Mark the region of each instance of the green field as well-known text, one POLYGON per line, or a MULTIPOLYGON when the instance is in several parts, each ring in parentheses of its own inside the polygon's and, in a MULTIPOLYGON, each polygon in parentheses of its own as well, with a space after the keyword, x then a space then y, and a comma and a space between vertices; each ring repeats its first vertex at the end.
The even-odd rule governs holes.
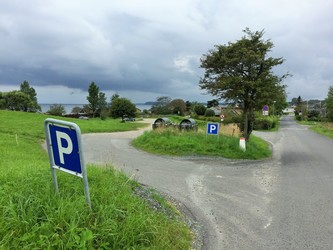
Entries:
MULTIPOLYGON (((88 176, 91 196, 92 210, 87 209, 81 179, 58 171, 59 195, 54 194, 47 153, 41 148, 41 143, 44 139, 44 121, 48 116, 39 114, 5 111, 0 111, 0 249, 191 249, 192 234, 184 224, 174 216, 157 211, 151 207, 148 202, 136 195, 136 190, 141 186, 136 182, 129 179, 123 174, 116 171, 110 166, 99 167, 88 165, 88 176)), ((144 125, 133 123, 122 123, 118 120, 110 120, 102 121, 98 119, 86 120, 65 119, 71 121, 75 121, 81 128, 82 132, 108 132, 135 129, 144 125)), ((164 205, 168 211, 174 211, 171 207, 164 205)), ((158 198, 164 204, 162 197, 158 198)))

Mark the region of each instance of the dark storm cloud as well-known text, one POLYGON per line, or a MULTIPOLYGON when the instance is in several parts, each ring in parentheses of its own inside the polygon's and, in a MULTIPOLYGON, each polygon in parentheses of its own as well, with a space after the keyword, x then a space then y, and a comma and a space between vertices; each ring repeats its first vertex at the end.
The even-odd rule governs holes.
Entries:
MULTIPOLYGON (((286 62, 276 70, 279 74, 290 73, 295 76, 286 80, 290 98, 300 95, 304 98, 325 98, 333 77, 333 51, 331 43, 333 38, 332 21, 333 1, 266 1, 260 0, 222 1, 208 0, 158 1, 154 0, 134 1, 78 1, 0 0, 0 92, 11 87, 16 88, 23 80, 27 80, 34 86, 38 86, 46 99, 49 92, 56 88, 66 90, 75 89, 74 93, 82 93, 78 102, 82 102, 90 82, 95 81, 102 90, 109 93, 120 92, 137 101, 162 95, 194 100, 206 100, 213 97, 206 96, 199 90, 198 83, 203 72, 200 68, 200 57, 216 44, 222 44, 239 39, 243 36, 242 30, 247 27, 254 31, 265 29, 265 39, 271 39, 275 46, 272 52, 273 56, 286 58, 286 62), (44 87, 50 90, 43 92, 44 87)), ((65 93, 58 96, 60 102, 65 93)))

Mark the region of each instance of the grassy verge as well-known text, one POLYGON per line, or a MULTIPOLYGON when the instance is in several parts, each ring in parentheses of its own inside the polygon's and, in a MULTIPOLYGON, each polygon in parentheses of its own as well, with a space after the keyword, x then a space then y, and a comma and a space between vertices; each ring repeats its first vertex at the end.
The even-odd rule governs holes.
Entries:
POLYGON ((188 156, 198 155, 201 156, 218 156, 235 159, 259 159, 269 157, 271 154, 268 143, 252 135, 250 141, 246 146, 247 150, 244 152, 239 147, 239 138, 230 136, 222 135, 218 137, 212 135, 208 136, 203 132, 180 132, 176 129, 160 129, 149 132, 146 132, 131 143, 136 147, 151 153, 167 155, 188 156))
MULTIPOLYGON (((92 205, 92 210, 87 209, 81 179, 57 171, 60 195, 55 195, 53 188, 47 155, 38 143, 44 138, 43 121, 47 116, 15 112, 0 111, 0 226, 0 249, 190 249, 191 234, 184 224, 176 219, 154 210, 142 199, 134 193, 139 184, 109 167, 88 166, 88 174, 92 205)), ((107 120, 104 128, 98 127, 101 121, 83 121, 75 120, 82 130, 91 132, 98 131, 123 130, 125 126, 139 126, 133 123, 121 124, 121 128, 117 128, 117 122, 107 120)))
POLYGON ((328 137, 333 138, 333 123, 331 122, 321 122, 305 121, 301 121, 298 123, 305 125, 309 125, 311 130, 312 130, 320 134, 328 137))

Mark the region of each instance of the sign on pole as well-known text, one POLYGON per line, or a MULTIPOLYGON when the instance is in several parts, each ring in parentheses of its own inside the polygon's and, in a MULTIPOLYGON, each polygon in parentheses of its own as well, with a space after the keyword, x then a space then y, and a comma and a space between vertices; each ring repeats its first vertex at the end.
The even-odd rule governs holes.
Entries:
POLYGON ((49 118, 45 120, 44 125, 47 147, 51 169, 54 187, 56 192, 58 192, 58 186, 56 172, 55 170, 59 170, 76 176, 82 178, 84 183, 84 190, 88 206, 91 207, 90 201, 90 197, 86 167, 84 159, 82 146, 81 133, 80 129, 75 123, 49 118))
POLYGON ((206 140, 208 137, 208 135, 217 135, 217 141, 219 138, 219 123, 207 123, 207 127, 206 140))
POLYGON ((208 123, 207 126, 207 134, 210 134, 217 135, 219 130, 219 124, 217 123, 208 123))
POLYGON ((263 115, 264 115, 268 116, 269 114, 269 106, 267 105, 265 105, 262 110, 263 110, 263 115))

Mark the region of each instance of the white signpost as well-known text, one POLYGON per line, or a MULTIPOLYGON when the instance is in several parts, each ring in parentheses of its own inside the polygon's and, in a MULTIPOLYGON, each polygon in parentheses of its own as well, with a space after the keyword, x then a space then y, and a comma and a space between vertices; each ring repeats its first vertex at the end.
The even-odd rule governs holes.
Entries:
POLYGON ((90 197, 86 167, 84 159, 82 146, 81 133, 80 129, 75 123, 49 118, 45 120, 44 125, 47 147, 50 163, 54 187, 56 192, 58 193, 58 185, 57 178, 55 170, 59 170, 76 176, 82 178, 84 183, 84 190, 86 198, 87 205, 91 207, 90 197))

